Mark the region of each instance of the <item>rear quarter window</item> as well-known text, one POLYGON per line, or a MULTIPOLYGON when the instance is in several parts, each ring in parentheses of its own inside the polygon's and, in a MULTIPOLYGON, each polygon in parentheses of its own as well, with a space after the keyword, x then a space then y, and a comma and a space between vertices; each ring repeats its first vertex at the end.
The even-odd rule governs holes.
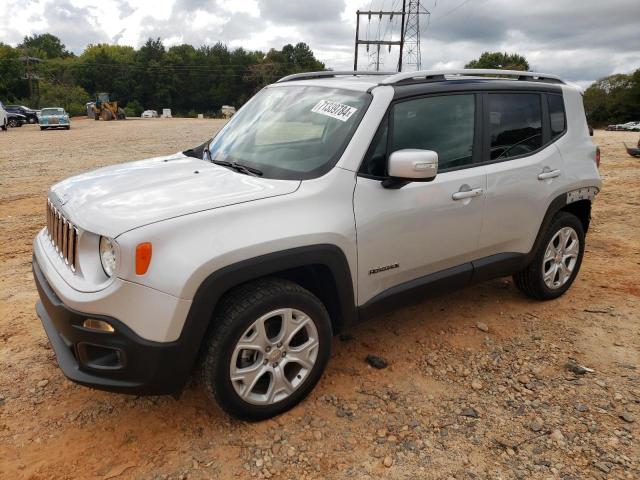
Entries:
POLYGON ((551 137, 552 141, 563 134, 566 128, 566 118, 564 104, 564 100, 561 95, 553 94, 547 94, 547 98, 549 114, 549 121, 551 137))

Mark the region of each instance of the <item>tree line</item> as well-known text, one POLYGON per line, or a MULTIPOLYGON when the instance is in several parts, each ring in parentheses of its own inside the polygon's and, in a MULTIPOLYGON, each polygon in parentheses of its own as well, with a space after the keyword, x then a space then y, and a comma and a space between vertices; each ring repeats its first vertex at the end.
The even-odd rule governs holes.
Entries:
POLYGON ((293 73, 326 69, 325 65, 317 60, 307 44, 286 45, 280 50, 272 49, 267 52, 232 49, 221 43, 197 48, 186 44, 166 48, 160 39, 150 39, 140 48, 105 44, 89 45, 79 56, 69 52, 58 38, 50 34, 26 36, 23 42, 15 48, 0 42, 0 100, 7 104, 19 103, 34 107, 61 106, 75 116, 86 112, 85 103, 94 99, 97 93, 107 92, 124 107, 129 115, 138 115, 145 109, 171 108, 174 113, 185 115, 200 113, 215 115, 223 104, 240 106, 261 88, 283 76, 293 73))
MULTIPOLYGON (((215 115, 223 104, 239 107, 261 88, 283 76, 296 72, 325 70, 325 65, 317 60, 307 44, 286 45, 280 50, 271 49, 267 52, 232 49, 221 43, 197 48, 186 44, 166 48, 159 38, 149 40, 140 48, 105 44, 89 45, 79 56, 69 52, 59 38, 50 34, 27 36, 16 48, 0 43, 0 99, 6 103, 19 103, 34 107, 61 106, 74 115, 85 113, 85 103, 94 99, 97 93, 107 92, 125 108, 128 115, 138 115, 145 109, 171 108, 174 113, 193 116, 197 113, 215 115)), ((640 68, 631 74, 617 74, 598 80, 586 89, 584 96, 585 109, 590 123, 594 127, 640 119, 640 68)), ((489 68, 519 70, 530 70, 529 61, 518 53, 484 52, 480 57, 466 64, 466 68, 489 68)))

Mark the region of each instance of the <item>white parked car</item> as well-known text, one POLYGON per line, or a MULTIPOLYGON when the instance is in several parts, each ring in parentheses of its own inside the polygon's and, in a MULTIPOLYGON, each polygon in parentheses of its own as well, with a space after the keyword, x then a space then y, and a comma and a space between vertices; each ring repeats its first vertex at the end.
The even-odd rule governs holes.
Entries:
POLYGON ((158 118, 159 116, 157 111, 153 110, 146 110, 141 114, 141 118, 158 118))
POLYGON ((0 129, 4 131, 8 130, 7 129, 8 121, 8 115, 6 111, 2 102, 0 102, 0 129))
POLYGON ((362 320, 431 295, 511 274, 517 287, 530 298, 549 301, 565 293, 576 279, 584 254, 592 202, 600 189, 599 150, 590 139, 580 90, 552 75, 496 70, 458 70, 375 75, 368 72, 322 72, 289 76, 259 92, 212 138, 199 147, 174 155, 108 167, 73 177, 52 186, 47 198, 47 225, 35 237, 33 268, 40 297, 37 310, 64 374, 79 383, 101 389, 138 394, 175 393, 181 389, 198 361, 206 389, 230 415, 254 420, 270 417, 297 405, 313 388, 330 358, 332 335, 362 320))

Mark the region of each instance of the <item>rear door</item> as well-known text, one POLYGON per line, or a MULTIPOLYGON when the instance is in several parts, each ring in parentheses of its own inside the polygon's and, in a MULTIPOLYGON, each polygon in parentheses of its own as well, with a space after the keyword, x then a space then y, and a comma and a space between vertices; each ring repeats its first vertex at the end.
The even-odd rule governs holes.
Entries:
POLYGON ((483 152, 487 175, 487 188, 484 219, 480 234, 478 256, 482 257, 502 253, 528 253, 532 247, 549 204, 563 190, 563 161, 560 153, 553 141, 565 132, 565 118, 561 95, 530 91, 485 93, 483 97, 485 130, 483 152))
POLYGON ((391 288, 452 267, 462 267, 455 278, 462 282, 470 275, 470 262, 476 249, 482 220, 486 184, 485 167, 477 164, 481 151, 479 138, 480 94, 464 92, 459 94, 435 95, 399 101, 393 105, 375 137, 359 171, 354 197, 354 210, 356 222, 358 250, 358 301, 362 304, 391 288), (437 176, 430 182, 412 182, 398 189, 385 189, 381 182, 386 176, 387 157, 394 151, 409 148, 432 150, 439 154, 439 167, 437 176))

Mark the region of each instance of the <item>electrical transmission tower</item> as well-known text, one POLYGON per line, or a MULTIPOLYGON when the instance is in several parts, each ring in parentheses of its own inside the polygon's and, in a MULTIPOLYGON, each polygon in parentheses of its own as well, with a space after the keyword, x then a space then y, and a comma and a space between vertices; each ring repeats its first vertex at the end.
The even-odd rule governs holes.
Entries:
POLYGON ((411 70, 413 66, 417 70, 421 70, 421 57, 420 34, 420 15, 427 15, 431 14, 421 4, 420 0, 409 0, 406 12, 406 21, 404 25, 403 37, 402 35, 404 50, 402 63, 406 66, 407 70, 411 70))
POLYGON ((381 47, 388 47, 389 53, 393 46, 399 46, 398 71, 402 71, 404 65, 410 68, 421 69, 420 32, 420 17, 425 15, 429 17, 430 13, 422 4, 421 0, 402 0, 402 10, 398 11, 394 7, 398 6, 399 1, 396 0, 388 11, 383 8, 379 11, 356 11, 357 19, 354 58, 354 70, 358 70, 358 50, 360 45, 366 46, 369 58, 369 68, 378 71, 383 63, 381 59, 381 47), (366 39, 360 39, 360 22, 361 16, 366 16, 370 26, 372 17, 377 17, 378 23, 376 38, 370 38, 368 28, 366 39), (394 19, 400 19, 400 35, 399 40, 393 40, 393 32, 391 32, 391 40, 385 39, 394 19), (389 22, 386 28, 382 29, 383 18, 389 22))

